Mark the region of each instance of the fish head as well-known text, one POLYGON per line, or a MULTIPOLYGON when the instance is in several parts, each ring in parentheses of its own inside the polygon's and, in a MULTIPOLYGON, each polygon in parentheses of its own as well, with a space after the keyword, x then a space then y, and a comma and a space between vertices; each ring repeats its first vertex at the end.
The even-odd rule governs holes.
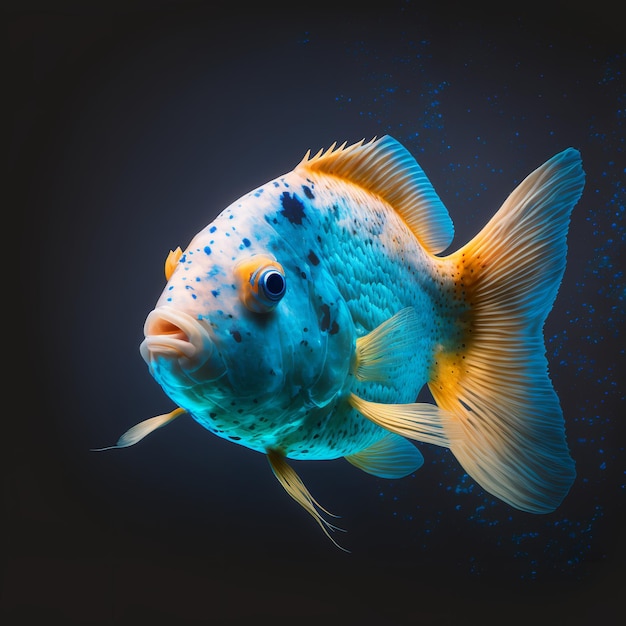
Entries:
POLYGON ((333 280, 316 257, 299 240, 282 231, 274 218, 281 200, 267 193, 261 206, 255 193, 233 204, 194 237, 175 263, 165 289, 145 321, 145 338, 139 349, 152 374, 171 398, 210 429, 210 419, 219 413, 222 426, 229 420, 247 428, 268 415, 294 423, 311 408, 325 406, 349 388, 356 337, 351 315, 333 280))

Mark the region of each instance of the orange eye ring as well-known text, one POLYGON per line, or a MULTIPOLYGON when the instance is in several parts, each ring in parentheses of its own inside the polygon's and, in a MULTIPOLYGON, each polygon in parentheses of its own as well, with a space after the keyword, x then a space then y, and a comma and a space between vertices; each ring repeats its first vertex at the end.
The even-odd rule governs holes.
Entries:
POLYGON ((244 305, 251 311, 258 313, 266 313, 273 310, 286 293, 286 279, 284 269, 273 257, 263 254, 259 254, 240 261, 233 267, 239 291, 239 296, 244 305))

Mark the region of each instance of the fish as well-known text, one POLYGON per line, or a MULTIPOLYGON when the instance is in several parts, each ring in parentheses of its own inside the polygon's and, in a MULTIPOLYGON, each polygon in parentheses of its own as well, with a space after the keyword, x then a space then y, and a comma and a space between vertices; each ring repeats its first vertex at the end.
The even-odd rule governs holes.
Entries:
POLYGON ((151 374, 177 408, 136 424, 108 449, 129 447, 184 414, 213 434, 266 456, 273 473, 287 493, 311 515, 335 545, 333 516, 311 494, 294 468, 296 462, 344 459, 363 472, 385 479, 400 479, 414 473, 425 463, 420 444, 448 447, 464 471, 485 491, 517 510, 538 514, 554 512, 568 493, 577 473, 566 440, 564 416, 549 375, 543 329, 565 272, 570 215, 582 194, 585 177, 579 150, 567 147, 528 175, 473 238, 450 253, 454 230, 450 214, 415 157, 395 138, 386 135, 350 144, 333 145, 314 154, 309 150, 293 170, 251 191, 224 209, 182 249, 170 250, 165 263, 166 286, 146 318, 140 352, 151 374), (416 401, 424 388, 432 401, 416 401))

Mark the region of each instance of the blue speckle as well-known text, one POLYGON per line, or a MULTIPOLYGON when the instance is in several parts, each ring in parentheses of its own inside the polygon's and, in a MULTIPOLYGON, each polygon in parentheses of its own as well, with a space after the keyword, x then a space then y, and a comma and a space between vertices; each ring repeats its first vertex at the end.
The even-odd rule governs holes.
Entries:
POLYGON ((243 241, 243 243, 245 247, 249 247, 251 244, 250 240, 246 238, 244 238, 243 241))
POLYGON ((204 251, 206 255, 210 255, 211 253, 211 248, 209 246, 205 246, 204 249, 204 251))
POLYGON ((209 230, 210 233, 214 233, 217 229, 216 226, 211 226, 211 228, 209 230))
POLYGON ((220 294, 220 291, 218 290, 212 290, 211 292, 213 296, 217 298, 220 294))

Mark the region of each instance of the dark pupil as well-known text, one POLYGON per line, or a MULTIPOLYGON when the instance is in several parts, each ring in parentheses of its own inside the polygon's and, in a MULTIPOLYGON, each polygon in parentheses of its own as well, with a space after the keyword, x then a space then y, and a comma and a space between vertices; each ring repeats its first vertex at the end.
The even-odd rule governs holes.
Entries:
POLYGON ((265 278, 265 288, 268 296, 272 297, 276 297, 281 295, 284 289, 284 279, 279 272, 268 272, 265 278))

